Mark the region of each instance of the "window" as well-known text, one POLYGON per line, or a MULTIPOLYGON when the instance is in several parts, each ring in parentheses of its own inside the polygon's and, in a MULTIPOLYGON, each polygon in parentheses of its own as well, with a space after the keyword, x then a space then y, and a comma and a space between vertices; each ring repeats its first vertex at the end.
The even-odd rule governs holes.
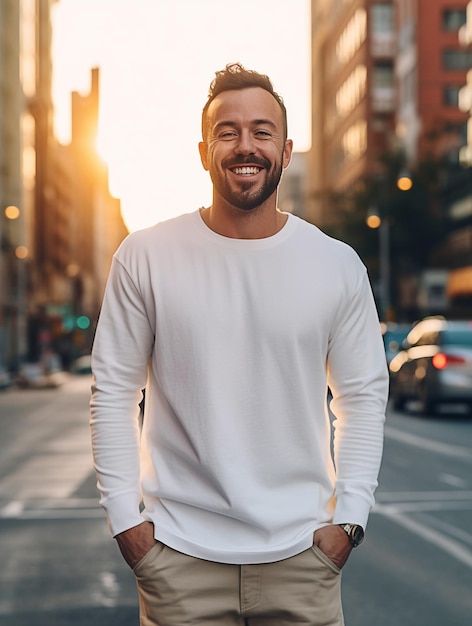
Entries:
POLYGON ((386 33, 392 33, 394 29, 393 18, 393 8, 391 4, 374 4, 371 9, 371 31, 373 34, 386 33))
POLYGON ((345 160, 351 160, 359 158, 366 150, 367 146, 367 125, 365 120, 360 120, 350 127, 343 136, 342 141, 343 149, 345 160))
POLYGON ((392 88, 394 84, 394 80, 393 67, 390 65, 384 64, 386 65, 378 65, 374 66, 373 71, 373 88, 392 88))
POLYGON ((458 107, 459 103, 459 92, 462 86, 460 85, 446 85, 443 90, 443 103, 447 106, 458 107))
POLYGON ((21 4, 20 40, 21 42, 20 69, 23 91, 26 96, 33 96, 36 90, 36 53, 35 49, 36 43, 36 5, 35 0, 24 0, 21 4))
POLYGON ((438 337, 438 332, 436 331, 427 331, 422 334, 419 338, 416 343, 417 346, 423 346, 434 345, 437 343, 438 337))
POLYGON ((472 50, 444 50, 443 53, 443 65, 446 69, 459 70, 468 70, 472 68, 472 50))
POLYGON ((443 30, 448 31, 458 31, 460 27, 466 23, 466 9, 447 9, 443 11, 442 22, 443 30))
POLYGON ((353 57, 364 41, 366 37, 366 13, 364 9, 358 9, 343 31, 336 45, 336 54, 338 62, 344 64, 348 62, 353 57))
POLYGON ((358 65, 342 85, 336 95, 336 110, 339 115, 348 115, 359 103, 365 96, 366 89, 367 71, 366 66, 362 65, 358 65))

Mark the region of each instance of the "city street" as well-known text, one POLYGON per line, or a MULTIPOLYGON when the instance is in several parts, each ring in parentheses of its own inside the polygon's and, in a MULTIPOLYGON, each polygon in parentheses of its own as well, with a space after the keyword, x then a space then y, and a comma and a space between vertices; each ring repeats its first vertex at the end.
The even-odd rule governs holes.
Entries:
MULTIPOLYGON (((88 405, 90 376, 71 377, 64 386, 55 390, 9 390, 0 393, 1 442, 0 465, 0 533, 1 553, 0 584, 0 625, 5 626, 138 626, 137 598, 134 579, 110 536, 100 507, 91 466, 88 405)), ((447 407, 436 417, 424 417, 417 413, 388 413, 385 450, 376 507, 371 516, 364 544, 354 551, 342 574, 346 626, 468 626, 472 612, 472 417, 447 407)))

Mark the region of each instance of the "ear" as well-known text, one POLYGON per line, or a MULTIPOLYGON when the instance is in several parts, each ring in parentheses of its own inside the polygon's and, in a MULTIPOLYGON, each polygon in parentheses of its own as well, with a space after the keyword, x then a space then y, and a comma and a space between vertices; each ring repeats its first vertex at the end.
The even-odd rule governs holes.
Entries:
POLYGON ((204 169, 208 171, 209 167, 208 166, 208 146, 206 142, 202 141, 198 143, 198 145, 200 156, 201 161, 204 169))
POLYGON ((283 169, 287 168, 291 160, 291 157, 293 149, 293 141, 290 139, 286 139, 283 154, 283 169))

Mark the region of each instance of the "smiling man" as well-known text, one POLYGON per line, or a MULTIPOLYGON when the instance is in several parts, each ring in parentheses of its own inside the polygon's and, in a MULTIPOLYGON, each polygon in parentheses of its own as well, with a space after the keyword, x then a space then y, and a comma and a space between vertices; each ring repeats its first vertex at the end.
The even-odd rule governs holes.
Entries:
POLYGON ((340 587, 341 571, 353 547, 361 544, 373 498, 381 459, 388 378, 379 323, 365 267, 351 248, 326 236, 316 227, 277 209, 277 189, 283 171, 289 164, 292 150, 284 104, 268 77, 233 63, 215 75, 202 115, 201 160, 213 183, 212 205, 128 236, 114 256, 93 348, 92 441, 99 488, 112 533, 138 582, 141 626, 219 625, 276 626, 341 626, 343 622, 340 587), (332 394, 331 408, 334 413, 334 459, 331 454, 331 425, 326 401, 328 385, 332 394), (147 387, 142 433, 139 427, 139 402, 143 386, 147 387))
POLYGON ((269 211, 273 212, 276 191, 284 168, 289 165, 292 149, 292 142, 286 138, 283 111, 271 93, 259 87, 253 87, 241 91, 237 90, 225 91, 215 96, 206 109, 205 123, 203 130, 205 140, 199 144, 201 158, 204 168, 209 170, 214 188, 213 203, 207 213, 218 211, 218 203, 224 203, 237 211, 264 210, 266 203, 269 211))

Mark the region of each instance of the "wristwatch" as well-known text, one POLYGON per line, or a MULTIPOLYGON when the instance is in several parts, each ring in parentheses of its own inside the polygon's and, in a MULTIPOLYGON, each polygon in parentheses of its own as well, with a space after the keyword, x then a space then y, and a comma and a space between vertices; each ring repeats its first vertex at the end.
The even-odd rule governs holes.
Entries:
POLYGON ((344 524, 338 524, 347 534, 352 547, 356 547, 360 545, 364 538, 364 532, 363 528, 359 525, 355 524, 346 523, 344 524))

